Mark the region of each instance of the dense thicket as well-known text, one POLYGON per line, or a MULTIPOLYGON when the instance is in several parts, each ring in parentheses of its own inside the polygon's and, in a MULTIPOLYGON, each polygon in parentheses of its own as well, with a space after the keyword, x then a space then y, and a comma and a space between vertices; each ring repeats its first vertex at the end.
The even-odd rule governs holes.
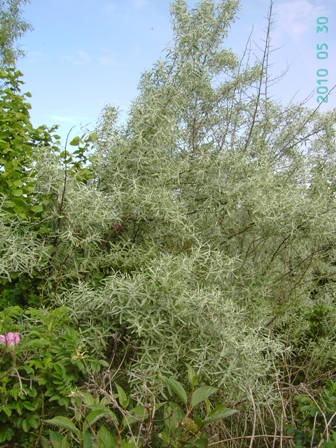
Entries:
MULTIPOLYGON (((139 392, 145 378, 154 389, 160 374, 174 375, 184 382, 185 364, 191 365, 204 381, 220 388, 218 398, 240 409, 231 427, 217 429, 217 435, 241 435, 242 421, 249 436, 255 429, 276 434, 295 414, 285 405, 303 384, 313 393, 313 387, 332 377, 336 358, 335 263, 335 131, 336 111, 321 113, 307 109, 303 104, 281 105, 268 95, 268 62, 271 16, 263 55, 252 67, 224 47, 223 42, 237 13, 238 2, 202 0, 194 10, 189 11, 185 0, 175 0, 172 5, 173 45, 166 51, 166 56, 141 76, 138 97, 133 102, 126 125, 118 125, 116 107, 105 107, 95 133, 87 139, 74 139, 75 153, 64 151, 60 154, 40 145, 34 161, 34 204, 40 195, 45 207, 23 221, 3 210, 0 233, 1 247, 2 303, 65 308, 87 351, 110 362, 110 369, 139 392), (25 295, 29 289, 31 304, 25 295)), ((260 446, 273 446, 265 436, 260 446)), ((251 443, 243 439, 231 443, 251 443)))

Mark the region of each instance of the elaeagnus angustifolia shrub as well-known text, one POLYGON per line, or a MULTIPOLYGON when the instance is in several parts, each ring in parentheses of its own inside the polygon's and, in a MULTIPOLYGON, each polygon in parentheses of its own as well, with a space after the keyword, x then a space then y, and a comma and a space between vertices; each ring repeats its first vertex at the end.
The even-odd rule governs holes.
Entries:
MULTIPOLYGON (((278 377, 283 357, 301 356, 302 349, 316 357, 305 374, 314 376, 329 356, 334 356, 334 314, 331 295, 332 283, 318 281, 322 275, 332 280, 335 271, 332 262, 335 215, 332 176, 335 113, 313 114, 300 103, 286 108, 265 95, 266 83, 265 62, 248 65, 222 45, 236 14, 237 2, 201 1, 196 9, 189 11, 185 0, 172 3, 173 44, 166 50, 166 56, 141 76, 139 94, 132 104, 126 125, 118 125, 118 108, 106 106, 96 129, 95 176, 91 183, 107 202, 111 200, 109 229, 92 221, 93 236, 101 227, 101 259, 96 255, 104 276, 95 287, 83 277, 79 283, 58 296, 57 302, 67 306, 96 351, 107 350, 114 340, 111 336, 124 338, 132 345, 130 370, 133 379, 162 372, 178 372, 184 362, 190 363, 209 380, 224 387, 228 396, 237 397, 249 388, 265 392, 278 377), (330 333, 311 339, 311 313, 317 303, 328 307, 326 321, 330 333), (324 156, 324 171, 317 167, 324 156)), ((69 210, 77 207, 82 188, 74 187, 68 192, 69 210)), ((82 257, 88 265, 93 263, 88 255, 82 257)), ((88 195, 86 206, 91 207, 88 195)))
POLYGON ((225 46, 225 38, 237 14, 238 2, 202 0, 190 11, 185 0, 175 0, 171 7, 174 40, 163 58, 141 76, 138 95, 131 105, 127 121, 120 125, 116 106, 106 106, 93 134, 72 141, 75 152, 68 148, 59 153, 42 149, 34 164, 38 193, 49 201, 39 216, 39 225, 33 219, 22 233, 14 219, 3 224, 6 261, 0 261, 1 272, 36 272, 46 280, 39 288, 44 304, 63 307, 90 354, 105 358, 109 363, 109 375, 118 375, 127 394, 141 395, 143 381, 162 392, 159 376, 177 377, 188 363, 206 384, 220 388, 217 399, 242 407, 245 413, 234 415, 230 433, 240 440, 238 429, 244 425, 248 433, 254 435, 264 410, 270 419, 259 426, 265 435, 271 426, 277 435, 286 419, 284 394, 294 390, 302 382, 313 383, 331 375, 335 357, 335 221, 335 111, 324 113, 308 110, 303 103, 285 106, 270 97, 268 67, 272 14, 270 9, 264 51, 261 58, 252 64, 247 63, 248 53, 241 59, 225 46), (247 415, 246 420, 236 420, 238 415, 247 415), (6 246, 9 237, 14 244, 6 246))

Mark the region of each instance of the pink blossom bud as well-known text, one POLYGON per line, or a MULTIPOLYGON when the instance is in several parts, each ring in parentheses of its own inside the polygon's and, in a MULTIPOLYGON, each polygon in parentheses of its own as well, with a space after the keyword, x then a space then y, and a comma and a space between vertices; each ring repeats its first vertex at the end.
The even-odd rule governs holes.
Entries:
POLYGON ((122 226, 117 224, 113 224, 114 227, 117 232, 124 230, 123 229, 123 227, 122 226))
POLYGON ((9 346, 13 346, 17 345, 20 341, 20 334, 18 333, 14 333, 11 332, 7 333, 3 334, 5 335, 0 335, 0 343, 9 346))

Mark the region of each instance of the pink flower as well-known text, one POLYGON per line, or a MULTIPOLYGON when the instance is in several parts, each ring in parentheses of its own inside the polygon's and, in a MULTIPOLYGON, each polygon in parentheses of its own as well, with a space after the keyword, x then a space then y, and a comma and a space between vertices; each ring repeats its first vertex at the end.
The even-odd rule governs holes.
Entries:
POLYGON ((117 232, 122 231, 123 230, 123 226, 117 224, 113 224, 114 227, 117 232))
POLYGON ((13 346, 17 345, 20 341, 20 334, 18 333, 14 333, 11 332, 7 333, 3 334, 5 335, 0 335, 0 343, 9 346, 13 346))

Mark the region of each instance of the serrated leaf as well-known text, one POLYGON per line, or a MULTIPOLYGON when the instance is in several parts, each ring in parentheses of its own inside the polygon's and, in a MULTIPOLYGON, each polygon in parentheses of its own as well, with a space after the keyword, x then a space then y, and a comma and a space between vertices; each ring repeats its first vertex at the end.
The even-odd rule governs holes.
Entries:
POLYGON ((171 378, 163 378, 163 380, 168 387, 180 398, 183 403, 187 406, 187 394, 185 390, 181 384, 177 381, 171 378))
POLYGON ((61 416, 57 416, 59 417, 54 417, 53 419, 45 420, 45 422, 51 425, 64 429, 66 429, 72 432, 78 436, 80 432, 69 418, 61 416))
POLYGON ((196 406, 207 398, 211 395, 218 391, 218 389, 214 387, 208 386, 204 386, 195 390, 192 395, 192 399, 191 401, 192 407, 196 406))

